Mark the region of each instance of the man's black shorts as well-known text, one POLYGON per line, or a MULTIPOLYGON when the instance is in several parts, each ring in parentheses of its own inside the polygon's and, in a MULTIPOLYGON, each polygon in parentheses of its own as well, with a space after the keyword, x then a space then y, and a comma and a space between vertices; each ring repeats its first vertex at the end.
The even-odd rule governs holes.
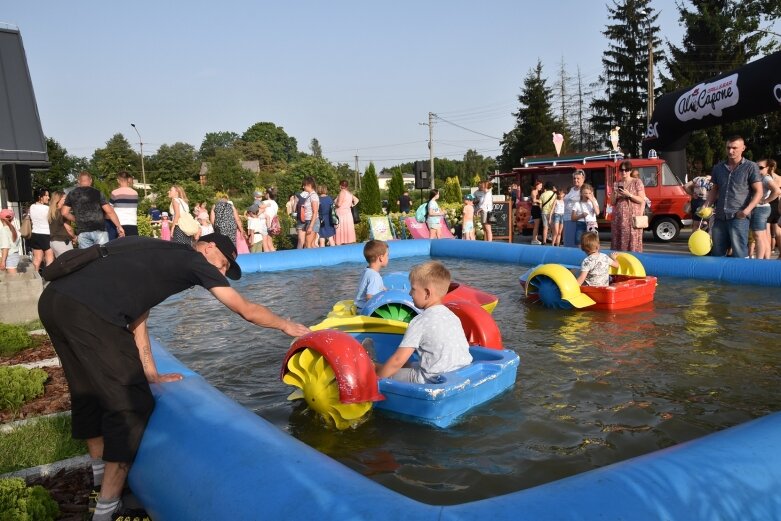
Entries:
POLYGON ((154 400, 145 376, 133 335, 129 330, 103 320, 82 304, 47 287, 39 299, 39 316, 50 337, 61 362, 71 392, 72 434, 77 440, 104 436, 104 461, 132 463, 154 406, 154 400))

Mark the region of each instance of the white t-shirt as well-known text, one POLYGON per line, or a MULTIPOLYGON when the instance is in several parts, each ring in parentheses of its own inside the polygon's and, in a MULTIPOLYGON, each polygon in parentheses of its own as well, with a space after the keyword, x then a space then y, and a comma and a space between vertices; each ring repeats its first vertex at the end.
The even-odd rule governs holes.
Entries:
POLYGON ((563 199, 561 200, 557 200, 555 203, 554 210, 554 214, 561 215, 563 215, 565 210, 565 204, 563 199))
POLYGON ((574 205, 581 200, 581 195, 580 190, 574 187, 564 196, 564 221, 571 221, 571 217, 572 211, 574 205))
POLYGON ((469 345, 464 333, 462 324, 458 317, 446 306, 439 304, 426 309, 419 315, 412 319, 401 342, 399 347, 414 348, 420 357, 420 365, 412 369, 417 383, 431 382, 436 383, 440 374, 459 369, 468 365, 472 362, 472 357, 469 351, 469 345))
POLYGON ((29 213, 32 223, 32 233, 49 235, 50 233, 48 218, 49 206, 41 203, 35 203, 29 208, 29 213))
POLYGON ((278 206, 277 202, 271 199, 265 199, 266 206, 264 210, 265 214, 269 217, 269 220, 278 215, 279 206, 278 206))
POLYGON ((480 208, 483 212, 488 212, 493 210, 493 201, 492 190, 487 190, 481 201, 480 208))
POLYGON ((4 224, 0 223, 0 249, 9 249, 9 255, 16 253, 22 255, 21 238, 19 231, 18 224, 14 222, 14 224, 17 230, 17 238, 15 242, 13 239, 13 235, 10 228, 4 224))
POLYGON ((573 205, 572 211, 570 213, 570 218, 573 211, 579 214, 586 214, 584 218, 579 219, 577 220, 581 222, 592 223, 597 223, 597 217, 593 205, 591 201, 579 201, 573 205))
POLYGON ((251 240, 251 244, 256 244, 262 242, 263 235, 267 234, 266 220, 264 215, 264 218, 256 217, 249 217, 247 220, 247 226, 248 230, 252 230, 253 234, 251 240))

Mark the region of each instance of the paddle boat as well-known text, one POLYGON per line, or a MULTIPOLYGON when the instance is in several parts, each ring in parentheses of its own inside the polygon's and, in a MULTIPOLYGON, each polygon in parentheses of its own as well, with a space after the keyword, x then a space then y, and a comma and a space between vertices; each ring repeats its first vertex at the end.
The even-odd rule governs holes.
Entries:
MULTIPOLYGON (((419 311, 409 302, 398 302, 400 290, 394 285, 402 282, 400 274, 386 281, 386 293, 396 292, 389 296, 380 294, 372 298, 384 303, 376 306, 370 315, 356 315, 350 300, 339 303, 324 321, 312 327, 313 332, 296 340, 286 354, 281 370, 282 381, 297 388, 287 399, 304 399, 308 407, 322 418, 326 424, 341 430, 360 425, 367 419, 373 407, 394 415, 443 428, 453 425, 468 411, 501 393, 514 384, 519 363, 518 354, 503 348, 501 335, 495 321, 484 307, 472 301, 449 301, 443 303, 460 318, 473 358, 472 364, 458 370, 442 374, 436 383, 415 384, 377 378, 373 361, 363 344, 370 345, 378 362, 385 362, 399 346, 411 318, 419 311), (384 318, 374 313, 384 305, 385 309, 406 310, 394 315, 407 320, 384 318)), ((451 286, 451 293, 466 295, 473 299, 477 294, 462 285, 451 286)), ((414 354, 410 363, 418 363, 414 354)))
POLYGON ((560 264, 544 264, 535 266, 520 276, 519 280, 529 302, 542 304, 546 307, 555 309, 622 310, 647 304, 653 301, 657 282, 656 277, 646 275, 643 265, 634 255, 622 252, 617 257, 619 268, 611 267, 611 281, 609 286, 600 287, 580 286, 572 270, 578 271, 580 266, 560 264))

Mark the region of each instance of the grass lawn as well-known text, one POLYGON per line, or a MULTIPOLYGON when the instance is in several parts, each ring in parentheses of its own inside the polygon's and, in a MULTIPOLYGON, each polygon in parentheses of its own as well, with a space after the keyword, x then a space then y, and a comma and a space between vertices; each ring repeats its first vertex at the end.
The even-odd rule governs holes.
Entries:
POLYGON ((0 474, 6 473, 26 468, 54 462, 87 453, 86 444, 82 441, 71 439, 71 416, 60 416, 52 418, 44 418, 27 424, 7 433, 0 433, 0 474))

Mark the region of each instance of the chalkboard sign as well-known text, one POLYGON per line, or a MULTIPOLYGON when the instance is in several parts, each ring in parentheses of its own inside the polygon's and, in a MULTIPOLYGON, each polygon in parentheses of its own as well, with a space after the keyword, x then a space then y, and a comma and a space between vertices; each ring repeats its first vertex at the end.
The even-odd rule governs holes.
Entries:
POLYGON ((512 242, 513 229, 512 216, 512 206, 511 201, 507 201, 499 202, 495 201, 493 205, 492 215, 496 218, 496 222, 492 224, 493 240, 507 240, 508 242, 512 242))

